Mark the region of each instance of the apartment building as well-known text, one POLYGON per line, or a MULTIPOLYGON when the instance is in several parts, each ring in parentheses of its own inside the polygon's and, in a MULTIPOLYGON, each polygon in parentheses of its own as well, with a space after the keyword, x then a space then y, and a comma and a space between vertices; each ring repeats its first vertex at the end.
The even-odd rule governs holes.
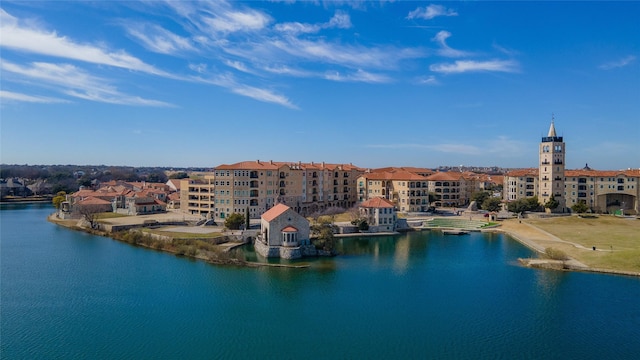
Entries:
POLYGON ((538 168, 515 170, 507 173, 504 177, 503 198, 507 201, 512 201, 534 196, 538 196, 540 203, 544 204, 552 196, 561 203, 555 211, 564 212, 569 211, 570 207, 580 202, 584 202, 594 212, 612 212, 622 210, 637 214, 639 210, 640 189, 638 185, 640 178, 640 169, 634 169, 615 171, 605 171, 593 170, 586 165, 583 169, 575 170, 565 170, 565 145, 562 137, 557 136, 553 120, 552 120, 548 135, 542 138, 539 148, 539 164, 538 168))
POLYGON ((356 179, 364 170, 351 164, 341 164, 263 161, 257 160, 217 166, 210 175, 205 176, 203 180, 185 180, 181 185, 181 208, 192 214, 199 214, 206 218, 224 219, 229 215, 235 213, 245 214, 248 210, 251 218, 257 218, 276 204, 285 204, 301 214, 306 215, 332 207, 349 208, 357 202, 356 179))
MULTIPOLYGON (((566 170, 562 179, 563 185, 561 193, 568 208, 579 202, 585 202, 593 212, 606 212, 610 213, 622 209, 628 213, 638 213, 639 209, 638 200, 640 196, 640 169, 636 169, 616 171, 606 171, 594 170, 587 167, 577 170, 566 170)), ((504 197, 506 201, 511 201, 534 196, 539 196, 538 170, 533 168, 513 171, 506 174, 504 186, 504 197)))
POLYGON ((428 182, 427 177, 399 168, 383 168, 361 175, 358 179, 358 201, 361 202, 378 197, 389 200, 396 205, 398 211, 405 212, 423 212, 428 211, 429 205, 429 199, 428 182))
POLYGON ((213 215, 214 203, 214 185, 213 174, 209 174, 200 179, 181 179, 180 184, 180 207, 181 211, 191 214, 196 214, 200 215, 204 218, 210 219, 213 215))

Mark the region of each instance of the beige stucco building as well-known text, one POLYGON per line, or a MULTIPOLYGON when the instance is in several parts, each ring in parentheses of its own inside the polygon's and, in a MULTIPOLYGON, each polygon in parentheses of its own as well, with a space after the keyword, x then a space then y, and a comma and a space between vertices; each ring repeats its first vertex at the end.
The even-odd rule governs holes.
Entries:
POLYGON ((395 210, 395 205, 390 201, 381 197, 376 197, 362 202, 359 206, 359 213, 362 218, 366 219, 369 226, 369 230, 373 232, 395 231, 397 218, 395 210))
POLYGON ((565 170, 565 145, 562 137, 557 137, 554 125, 552 121, 547 138, 543 137, 539 147, 539 154, 540 162, 538 168, 515 170, 508 173, 504 176, 503 197, 506 202, 537 196, 541 205, 547 202, 552 195, 561 203, 556 212, 570 211, 571 206, 583 201, 592 211, 612 213, 621 209, 628 213, 639 213, 640 181, 640 169, 606 171, 594 170, 586 166, 582 169, 576 170, 565 170))
POLYGON ((300 162, 295 163, 256 160, 218 166, 201 180, 184 180, 181 184, 181 209, 192 214, 199 214, 204 217, 222 220, 232 213, 245 214, 248 208, 251 218, 256 218, 280 202, 289 206, 296 212, 306 215, 332 207, 350 208, 357 202, 356 179, 364 170, 351 164, 304 163, 300 162))

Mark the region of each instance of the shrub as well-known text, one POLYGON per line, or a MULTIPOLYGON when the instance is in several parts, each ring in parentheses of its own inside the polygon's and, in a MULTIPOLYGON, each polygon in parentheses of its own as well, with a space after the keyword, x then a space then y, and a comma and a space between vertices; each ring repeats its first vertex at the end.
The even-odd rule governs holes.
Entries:
POLYGON ((561 250, 549 247, 545 249, 545 254, 549 259, 556 260, 567 260, 569 259, 566 253, 561 250))

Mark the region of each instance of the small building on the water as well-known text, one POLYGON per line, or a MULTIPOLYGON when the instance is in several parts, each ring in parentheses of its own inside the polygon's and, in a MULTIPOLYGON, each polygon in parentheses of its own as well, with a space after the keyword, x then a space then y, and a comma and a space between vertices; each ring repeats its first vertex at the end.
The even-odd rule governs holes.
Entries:
POLYGON ((283 204, 278 204, 261 215, 261 231, 255 242, 255 250, 261 255, 265 257, 278 257, 288 259, 295 259, 304 256, 317 256, 315 248, 310 241, 310 225, 308 220, 289 207, 283 204))

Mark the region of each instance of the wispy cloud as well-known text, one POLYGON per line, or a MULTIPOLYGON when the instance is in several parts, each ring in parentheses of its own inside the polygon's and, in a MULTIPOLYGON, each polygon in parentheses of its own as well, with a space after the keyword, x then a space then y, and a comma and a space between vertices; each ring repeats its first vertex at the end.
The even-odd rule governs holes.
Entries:
POLYGON ((171 77, 171 75, 148 64, 122 50, 118 51, 111 51, 95 45, 77 43, 64 36, 60 36, 56 33, 20 24, 18 19, 7 13, 4 9, 0 9, 0 31, 2 35, 0 39, 0 46, 14 50, 82 61, 96 64, 113 66, 162 76, 171 77))
POLYGON ((387 83, 393 80, 387 76, 383 75, 370 73, 360 69, 355 72, 356 73, 342 74, 339 72, 330 72, 326 73, 325 78, 329 80, 337 81, 342 82, 354 82, 377 83, 387 83))
POLYGON ((352 25, 349 14, 338 10, 328 22, 319 24, 310 24, 295 22, 291 22, 276 24, 274 27, 275 30, 280 32, 292 34, 311 33, 316 33, 323 29, 333 28, 346 29, 351 28, 352 25))
POLYGON ((429 76, 423 77, 418 79, 417 81, 419 84, 426 85, 438 85, 439 83, 439 82, 435 76, 431 75, 429 76))
POLYGON ((506 72, 513 73, 519 71, 519 64, 514 60, 492 60, 486 61, 464 60, 459 60, 452 63, 446 63, 434 64, 430 66, 430 70, 434 72, 449 74, 471 72, 506 72))
POLYGON ((18 93, 2 90, 0 90, 0 99, 4 102, 14 101, 17 102, 40 103, 65 103, 70 101, 61 99, 48 97, 28 95, 26 94, 18 93))
POLYGON ((195 81, 202 83, 219 86, 229 90, 233 93, 251 98, 263 102, 278 104, 293 109, 298 109, 298 107, 292 103, 289 98, 281 94, 279 94, 271 90, 240 83, 235 79, 233 75, 229 73, 223 74, 207 74, 203 73, 197 77, 191 78, 195 81))
POLYGON ((297 109, 297 106, 293 105, 289 99, 285 96, 278 94, 268 90, 246 85, 239 85, 231 88, 231 92, 252 98, 259 101, 279 104, 290 108, 297 109))
POLYGON ((190 39, 177 35, 157 25, 151 24, 129 24, 131 23, 125 25, 126 30, 132 37, 141 42, 143 46, 151 51, 164 54, 175 55, 179 55, 185 51, 196 51, 190 39))
POLYGON ((599 66, 600 69, 605 70, 609 70, 626 66, 633 63, 636 59, 636 57, 632 55, 630 55, 618 60, 605 63, 599 66))
POLYGON ((408 14, 407 19, 412 19, 419 18, 429 20, 439 16, 457 16, 458 14, 455 10, 446 8, 445 6, 439 5, 431 4, 425 7, 419 7, 412 11, 408 14))
POLYGON ((93 76, 87 73, 81 69, 69 64, 56 64, 40 62, 35 62, 27 66, 22 66, 3 60, 0 66, 2 70, 13 74, 17 74, 30 79, 35 80, 41 85, 50 89, 54 88, 66 95, 92 101, 125 105, 149 106, 160 107, 169 107, 174 105, 161 101, 146 99, 137 96, 133 96, 122 93, 113 86, 109 84, 109 80, 93 76))
MULTIPOLYGON (((209 26, 211 30, 218 32, 248 32, 261 30, 273 21, 270 16, 257 10, 251 9, 229 9, 219 10, 209 16, 203 16, 202 18, 203 22, 209 26)), ((220 3, 220 8, 224 4, 220 3)))
POLYGON ((367 148, 394 149, 400 150, 407 149, 423 149, 436 152, 472 156, 482 156, 488 154, 501 157, 514 157, 522 155, 523 151, 526 147, 521 142, 513 140, 505 136, 499 136, 491 140, 480 144, 456 143, 452 142, 448 143, 429 144, 409 143, 383 144, 374 144, 366 145, 367 148))
POLYGON ((451 37, 452 34, 447 31, 443 30, 438 32, 432 40, 438 43, 441 47, 437 52, 439 56, 450 57, 462 57, 469 56, 472 54, 467 52, 459 50, 454 49, 448 46, 446 42, 447 38, 451 37))

